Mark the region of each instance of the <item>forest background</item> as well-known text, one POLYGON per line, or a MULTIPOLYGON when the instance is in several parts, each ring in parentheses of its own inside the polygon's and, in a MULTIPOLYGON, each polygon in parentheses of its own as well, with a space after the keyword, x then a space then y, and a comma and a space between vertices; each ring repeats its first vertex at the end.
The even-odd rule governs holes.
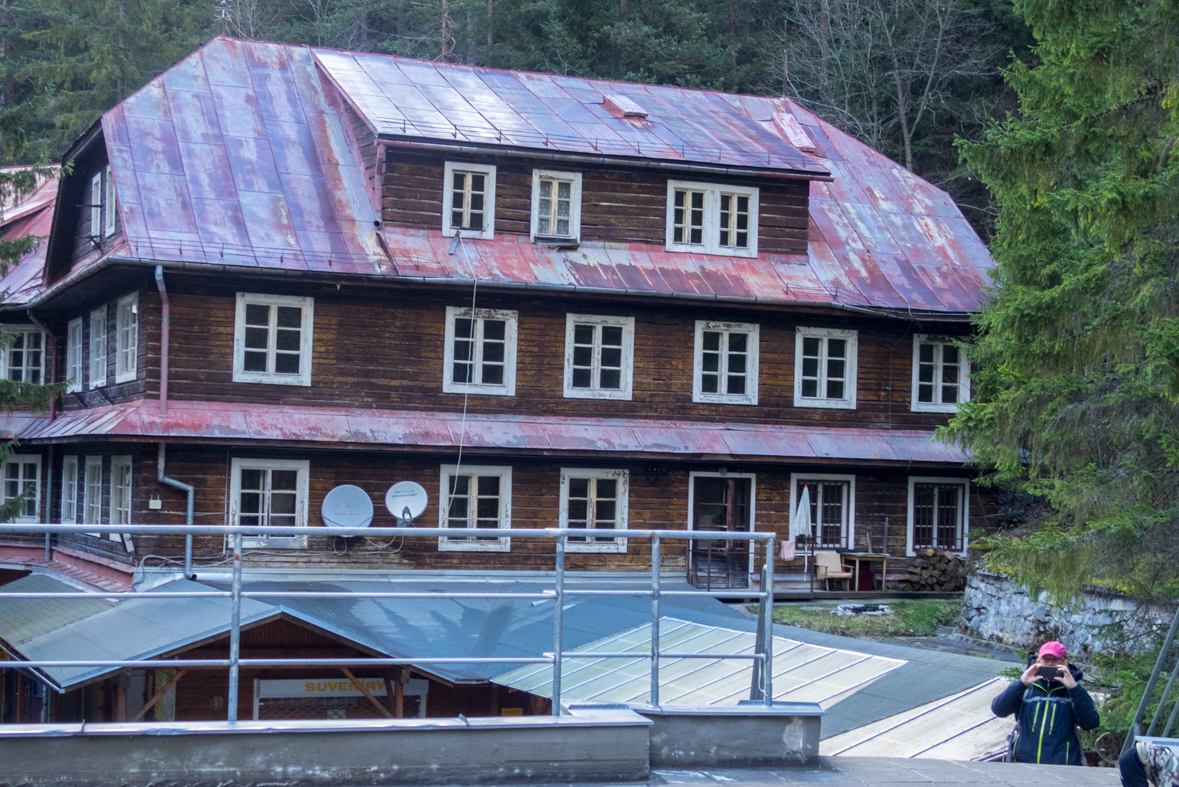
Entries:
POLYGON ((1013 107, 1014 98, 999 72, 1012 53, 1027 61, 1032 38, 1008 0, 224 0, 0 0, 0 162, 10 164, 54 161, 101 114, 215 35, 402 55, 469 64, 795 98, 827 120, 950 192, 983 236, 990 236, 996 211, 985 189, 960 168, 954 138, 979 139, 988 121, 1013 107))

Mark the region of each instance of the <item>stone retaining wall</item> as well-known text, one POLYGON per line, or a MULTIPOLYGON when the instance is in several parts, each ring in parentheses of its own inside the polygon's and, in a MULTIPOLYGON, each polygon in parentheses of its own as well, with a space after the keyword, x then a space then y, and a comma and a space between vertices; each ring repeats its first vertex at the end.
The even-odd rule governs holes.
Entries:
POLYGON ((1046 592, 1033 599, 1025 589, 1016 587, 1009 578, 988 571, 976 570, 969 575, 965 589, 961 633, 1029 651, 1048 639, 1062 641, 1076 660, 1087 661, 1094 652, 1112 653, 1122 649, 1141 650, 1150 644, 1149 632, 1158 625, 1168 626, 1175 610, 1141 606, 1136 600, 1121 594, 1093 589, 1085 593, 1074 608, 1064 608, 1050 604, 1046 592), (1102 631, 1100 627, 1119 622, 1125 626, 1125 634, 1114 638, 1102 631))

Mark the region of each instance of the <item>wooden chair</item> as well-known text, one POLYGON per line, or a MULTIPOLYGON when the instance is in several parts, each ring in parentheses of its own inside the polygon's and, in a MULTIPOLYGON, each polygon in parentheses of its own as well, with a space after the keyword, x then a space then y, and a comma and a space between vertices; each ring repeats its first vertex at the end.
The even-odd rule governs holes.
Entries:
POLYGON ((843 581, 850 590, 850 583, 853 577, 853 572, 847 570, 837 552, 833 551, 815 551, 814 558, 815 578, 825 583, 824 587, 830 591, 830 580, 843 581))

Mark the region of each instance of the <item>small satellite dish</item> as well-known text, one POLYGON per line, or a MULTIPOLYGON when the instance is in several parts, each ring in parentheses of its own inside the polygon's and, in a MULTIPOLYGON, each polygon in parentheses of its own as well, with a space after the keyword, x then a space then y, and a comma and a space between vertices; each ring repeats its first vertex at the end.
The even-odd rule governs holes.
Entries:
POLYGON ((328 527, 368 527, 374 517, 374 507, 369 494, 359 487, 352 485, 341 485, 332 489, 324 499, 321 510, 322 519, 328 527))
POLYGON ((409 522, 422 514, 427 506, 428 497, 426 491, 420 484, 410 481, 401 481, 391 486, 387 492, 385 500, 388 509, 397 519, 397 526, 407 526, 409 522))

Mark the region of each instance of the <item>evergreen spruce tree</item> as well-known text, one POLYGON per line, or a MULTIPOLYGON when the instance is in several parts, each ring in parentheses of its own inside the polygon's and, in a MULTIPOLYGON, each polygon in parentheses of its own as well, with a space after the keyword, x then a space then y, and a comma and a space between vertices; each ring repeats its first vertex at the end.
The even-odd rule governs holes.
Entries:
POLYGON ((998 265, 994 298, 977 322, 978 338, 969 354, 974 363, 975 397, 952 422, 947 436, 970 448, 981 465, 994 467, 994 475, 1048 501, 1053 512, 1020 535, 997 538, 990 561, 1028 585, 1070 599, 1092 580, 1147 597, 1174 597, 1179 590, 1179 180, 1179 6, 1171 0, 1016 0, 1016 8, 1036 36, 1036 66, 1015 62, 1006 74, 1019 99, 1019 110, 991 127, 982 142, 962 145, 962 157, 981 177, 1002 210, 992 250, 998 265))

